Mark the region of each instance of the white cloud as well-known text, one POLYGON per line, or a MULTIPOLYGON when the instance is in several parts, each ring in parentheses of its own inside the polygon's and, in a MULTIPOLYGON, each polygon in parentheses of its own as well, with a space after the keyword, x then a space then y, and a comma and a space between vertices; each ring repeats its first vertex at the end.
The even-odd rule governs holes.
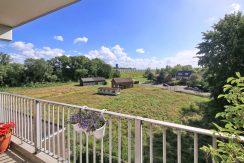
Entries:
POLYGON ((60 36, 54 36, 53 38, 58 41, 64 41, 64 40, 63 36, 59 35, 60 36))
POLYGON ((73 42, 74 44, 83 43, 87 43, 88 42, 88 38, 86 37, 80 37, 76 38, 73 42))
POLYGON ((139 48, 135 50, 137 51, 135 52, 142 54, 146 53, 145 52, 143 48, 139 48))
MULTIPOLYGON (((116 45, 112 47, 101 46, 99 50, 92 50, 85 54, 84 55, 91 59, 94 58, 99 58, 112 65, 119 64, 120 67, 134 67, 138 69, 144 69, 148 67, 155 68, 159 68, 164 67, 167 65, 173 66, 177 64, 197 66, 198 60, 196 57, 197 49, 189 50, 184 50, 177 53, 169 57, 160 58, 156 57, 144 58, 131 58, 126 52, 120 45, 116 45)), ((57 48, 44 47, 40 48, 35 48, 33 44, 19 41, 9 45, 16 51, 11 55, 15 62, 23 62, 27 58, 40 58, 49 59, 55 57, 64 55, 65 51, 61 49, 57 48)), ((82 55, 78 51, 75 55, 82 55)))
POLYGON ((234 4, 231 4, 230 11, 230 13, 237 13, 240 9, 241 8, 240 4, 236 3, 232 3, 234 4))
POLYGON ((120 45, 115 45, 114 47, 110 48, 103 46, 98 50, 92 50, 85 55, 89 58, 99 58, 112 65, 119 64, 120 67, 134 67, 138 69, 144 69, 148 67, 155 68, 159 68, 167 66, 165 65, 169 65, 173 66, 177 64, 187 65, 191 65, 195 67, 198 66, 198 58, 196 58, 197 49, 190 50, 186 50, 178 52, 176 55, 170 57, 160 58, 153 57, 149 58, 132 58, 128 56, 124 49, 119 46, 120 45))
POLYGON ((11 47, 17 51, 18 52, 13 53, 12 56, 14 60, 14 61, 18 62, 22 62, 27 58, 36 58, 34 59, 40 58, 49 59, 55 57, 64 55, 65 51, 61 49, 57 48, 44 47, 39 49, 40 48, 35 48, 33 44, 31 43, 27 43, 20 41, 16 42, 15 42, 11 44, 10 43, 10 48, 11 47))

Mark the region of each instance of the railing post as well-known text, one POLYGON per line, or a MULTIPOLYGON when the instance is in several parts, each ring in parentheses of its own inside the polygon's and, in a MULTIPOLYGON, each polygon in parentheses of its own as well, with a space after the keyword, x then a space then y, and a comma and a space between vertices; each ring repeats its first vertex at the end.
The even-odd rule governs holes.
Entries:
POLYGON ((40 132, 40 124, 41 122, 40 117, 41 119, 40 114, 40 103, 39 101, 35 101, 34 106, 35 104, 33 112, 34 125, 33 123, 34 130, 33 135, 35 149, 35 153, 37 153, 39 148, 40 148, 41 139, 40 135, 41 137, 40 132))
POLYGON ((135 163, 142 163, 142 159, 143 161, 142 156, 142 121, 138 119, 136 119, 135 122, 135 163))

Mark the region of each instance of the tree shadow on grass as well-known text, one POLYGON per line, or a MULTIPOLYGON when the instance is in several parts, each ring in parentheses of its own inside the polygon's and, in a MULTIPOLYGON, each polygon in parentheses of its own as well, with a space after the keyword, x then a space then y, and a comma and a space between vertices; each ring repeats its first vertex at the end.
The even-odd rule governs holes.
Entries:
POLYGON ((215 128, 213 124, 213 123, 217 123, 221 125, 220 123, 220 119, 217 119, 215 118, 216 114, 224 110, 221 108, 215 102, 211 100, 211 101, 204 102, 200 102, 192 104, 188 107, 182 108, 181 113, 181 118, 182 124, 191 126, 196 127, 207 129, 213 129, 215 128))

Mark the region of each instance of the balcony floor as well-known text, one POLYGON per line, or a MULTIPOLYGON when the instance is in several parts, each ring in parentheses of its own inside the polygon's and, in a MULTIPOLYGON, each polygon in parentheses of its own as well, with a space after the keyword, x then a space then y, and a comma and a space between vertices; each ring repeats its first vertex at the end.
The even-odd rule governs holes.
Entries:
POLYGON ((15 153, 13 151, 9 150, 8 151, 1 154, 0 155, 0 162, 3 163, 19 163, 30 162, 26 160, 15 153))

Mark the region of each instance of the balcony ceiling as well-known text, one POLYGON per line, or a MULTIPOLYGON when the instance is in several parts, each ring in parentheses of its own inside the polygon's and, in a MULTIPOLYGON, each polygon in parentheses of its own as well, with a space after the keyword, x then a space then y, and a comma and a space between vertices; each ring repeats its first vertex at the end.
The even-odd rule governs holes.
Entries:
POLYGON ((0 0, 0 25, 8 26, 9 27, 13 28, 21 25, 33 20, 64 7, 79 1, 80 0, 0 0))

